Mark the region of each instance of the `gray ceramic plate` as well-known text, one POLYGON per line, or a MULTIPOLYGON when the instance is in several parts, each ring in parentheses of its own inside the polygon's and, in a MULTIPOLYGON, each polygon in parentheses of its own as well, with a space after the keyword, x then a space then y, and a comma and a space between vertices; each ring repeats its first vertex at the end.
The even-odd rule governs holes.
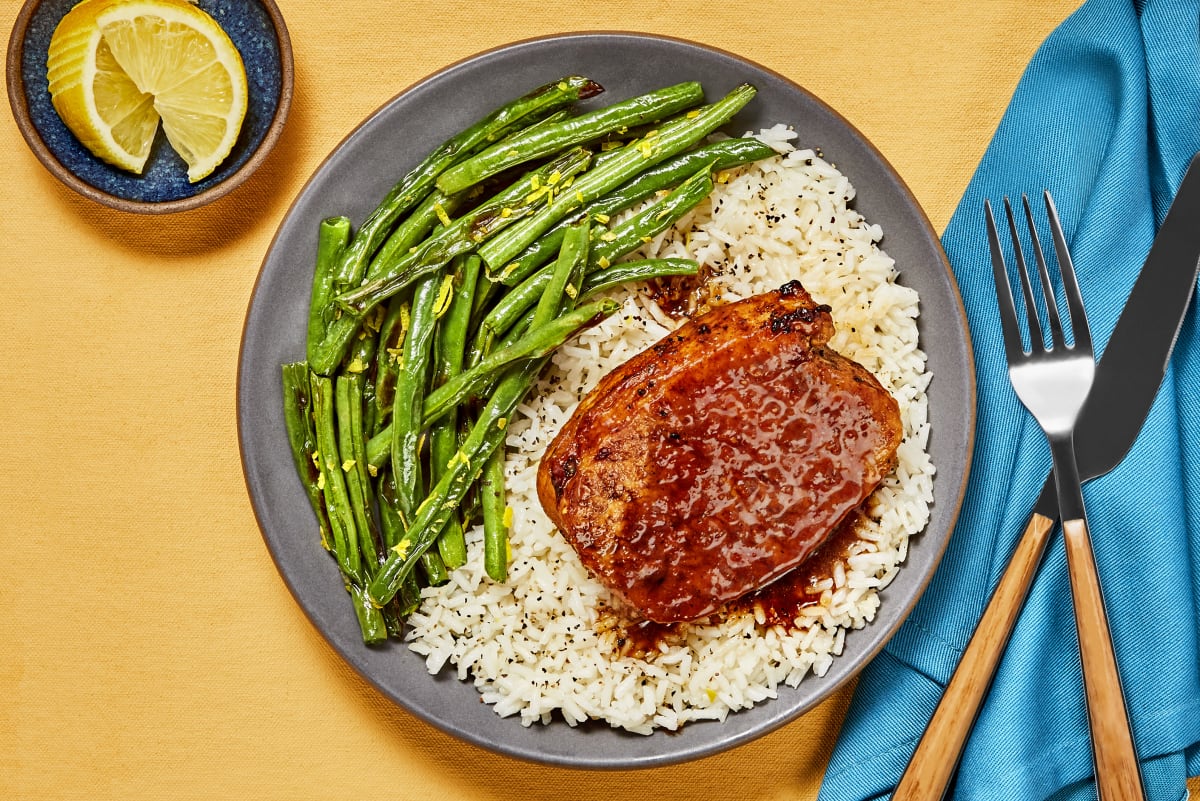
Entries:
POLYGON ((834 111, 787 79, 729 54, 682 41, 622 33, 586 33, 520 42, 465 60, 408 89, 355 129, 316 172, 287 214, 267 254, 247 313, 239 372, 238 409, 243 464, 252 501, 267 544, 285 581, 315 626, 355 669, 393 700, 430 723, 465 740, 508 755, 552 764, 598 768, 658 766, 704 756, 752 740, 800 716, 857 673, 897 629, 920 595, 939 560, 956 517, 968 469, 974 423, 974 376, 965 318, 956 284, 934 231, 902 181, 869 143, 834 111), (363 646, 333 561, 317 545, 314 519, 292 465, 281 412, 280 364, 301 359, 318 222, 337 213, 361 221, 397 178, 437 144, 505 99, 566 74, 586 74, 608 89, 596 102, 607 102, 687 79, 700 80, 712 98, 747 80, 759 87, 759 97, 727 127, 734 135, 778 121, 795 125, 805 146, 818 146, 857 186, 857 208, 885 231, 884 247, 899 265, 902 281, 918 290, 922 299, 921 339, 935 377, 930 389, 933 457, 937 467, 933 516, 927 530, 913 540, 905 567, 885 593, 876 621, 846 637, 845 650, 824 677, 807 677, 797 689, 782 688, 777 698, 718 722, 693 723, 677 734, 630 735, 600 724, 570 728, 562 723, 524 728, 516 718, 500 719, 470 685, 448 674, 429 676, 421 659, 401 645, 370 649, 363 646))

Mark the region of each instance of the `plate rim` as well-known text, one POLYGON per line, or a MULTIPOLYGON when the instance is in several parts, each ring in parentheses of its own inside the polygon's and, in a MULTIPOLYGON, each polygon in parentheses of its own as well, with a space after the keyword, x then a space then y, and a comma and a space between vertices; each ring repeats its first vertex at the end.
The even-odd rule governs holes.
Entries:
MULTIPOLYGON (((282 217, 265 252, 249 298, 239 349, 236 388, 238 445, 247 490, 258 527, 277 570, 304 615, 339 657, 381 694, 407 712, 451 736, 491 752, 538 764, 581 769, 612 770, 642 769, 676 764, 720 753, 755 740, 799 719, 857 677, 899 631, 924 593, 942 559, 964 503, 971 470, 977 424, 976 369, 967 314, 958 281, 934 227, 904 179, 879 149, 852 122, 810 90, 775 70, 719 46, 675 36, 620 29, 604 29, 561 32, 527 37, 484 49, 447 64, 409 84, 366 115, 339 140, 313 170, 282 217), (606 37, 664 43, 702 50, 741 63, 773 78, 820 107, 839 124, 883 167, 883 172, 916 212, 922 236, 932 243, 938 267, 948 283, 963 347, 966 427, 962 475, 950 494, 947 529, 909 598, 890 600, 898 615, 890 631, 877 633, 869 647, 855 655, 855 667, 835 679, 815 677, 828 682, 828 693, 791 706, 786 715, 774 717, 765 724, 706 746, 680 750, 667 755, 632 756, 622 760, 573 758, 531 753, 478 737, 474 732, 451 724, 407 703, 368 672, 320 626, 285 570, 268 535, 251 480, 244 435, 243 392, 248 328, 268 262, 295 209, 306 199, 308 190, 353 139, 373 124, 407 96, 463 66, 512 50, 559 41, 606 37)), ((767 699, 731 715, 743 714, 779 699, 767 699)), ((656 731, 651 737, 671 736, 670 732, 656 731)), ((433 682, 444 676, 425 676, 433 682)), ((508 721, 514 726, 522 725, 516 719, 508 721)), ((861 638, 864 629, 852 631, 861 638)), ((929 525, 916 535, 924 536, 929 525)), ((646 735, 629 735, 641 739, 646 735)))

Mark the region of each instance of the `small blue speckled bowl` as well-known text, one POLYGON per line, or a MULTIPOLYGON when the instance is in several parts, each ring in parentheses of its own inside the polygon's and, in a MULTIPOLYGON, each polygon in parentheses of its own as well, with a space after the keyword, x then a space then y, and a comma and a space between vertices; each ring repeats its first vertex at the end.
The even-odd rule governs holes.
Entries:
POLYGON ((293 88, 293 67, 290 40, 281 14, 272 0, 198 0, 197 5, 213 17, 227 33, 241 54, 247 74, 250 101, 237 144, 224 162, 211 175, 194 184, 188 183, 185 163, 170 147, 160 129, 142 176, 126 172, 97 159, 69 132, 52 105, 46 78, 46 63, 50 40, 57 24, 79 0, 27 0, 16 20, 7 51, 7 89, 18 128, 39 160, 61 181, 84 196, 114 208, 135 213, 170 213, 198 207, 226 194, 247 178, 262 162, 280 134, 287 115, 293 88))

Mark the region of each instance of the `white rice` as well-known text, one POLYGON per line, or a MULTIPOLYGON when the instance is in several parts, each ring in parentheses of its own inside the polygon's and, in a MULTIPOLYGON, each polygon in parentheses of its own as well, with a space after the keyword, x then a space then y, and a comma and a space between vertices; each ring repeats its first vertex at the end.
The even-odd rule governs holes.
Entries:
POLYGON ((650 659, 618 655, 603 612, 613 604, 609 592, 593 579, 541 509, 534 487, 539 457, 583 396, 604 375, 678 326, 644 291, 619 291, 625 305, 619 313, 566 345, 509 425, 507 470, 512 513, 510 581, 493 583, 484 573, 480 528, 467 533, 471 560, 442 587, 428 588, 406 636, 412 650, 425 656, 430 673, 453 668, 461 680, 471 680, 499 716, 519 715, 523 725, 560 719, 571 725, 593 718, 636 733, 677 729, 689 720, 717 719, 775 696, 779 685, 796 686, 807 674, 823 675, 841 652, 846 631, 872 621, 879 605, 878 591, 892 580, 905 558, 909 537, 923 529, 928 519, 934 469, 926 451, 928 433, 925 358, 917 343, 918 295, 899 283, 893 261, 877 246, 884 233, 847 206, 855 194, 850 181, 814 151, 792 148, 793 131, 779 125, 758 134, 784 156, 723 175, 713 196, 676 227, 647 246, 642 255, 687 256, 717 268, 720 300, 730 301, 771 290, 797 277, 818 303, 830 304, 837 331, 831 347, 866 366, 899 401, 905 432, 895 470, 868 502, 869 517, 847 559, 819 584, 820 601, 802 608, 795 628, 767 627, 748 614, 713 625, 686 625, 684 642, 662 643, 650 659))

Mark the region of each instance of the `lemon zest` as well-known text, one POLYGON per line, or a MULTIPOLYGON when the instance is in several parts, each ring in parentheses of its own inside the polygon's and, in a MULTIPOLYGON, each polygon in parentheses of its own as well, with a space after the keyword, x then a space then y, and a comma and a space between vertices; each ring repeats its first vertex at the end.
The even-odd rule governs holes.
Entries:
POLYGON ((451 304, 454 285, 454 280, 452 275, 447 274, 443 278, 434 307, 434 314, 435 318, 440 319, 448 310, 451 304))

